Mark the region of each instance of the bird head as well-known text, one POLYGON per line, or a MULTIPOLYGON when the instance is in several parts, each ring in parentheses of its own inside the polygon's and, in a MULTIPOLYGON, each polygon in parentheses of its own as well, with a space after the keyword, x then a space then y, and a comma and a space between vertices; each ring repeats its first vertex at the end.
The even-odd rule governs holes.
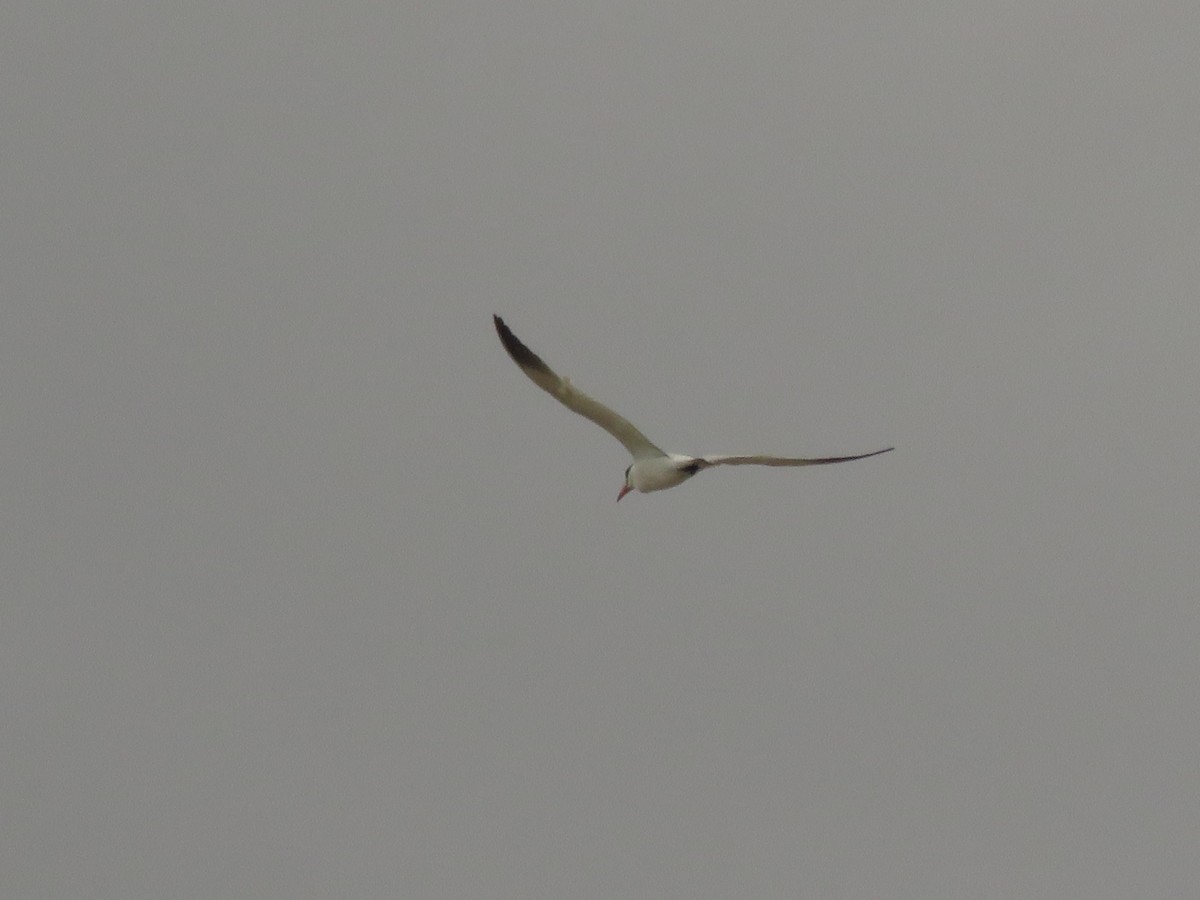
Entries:
POLYGON ((625 470, 625 480, 617 498, 618 503, 625 495, 634 490, 634 486, 631 473, 632 469, 632 465, 625 470))

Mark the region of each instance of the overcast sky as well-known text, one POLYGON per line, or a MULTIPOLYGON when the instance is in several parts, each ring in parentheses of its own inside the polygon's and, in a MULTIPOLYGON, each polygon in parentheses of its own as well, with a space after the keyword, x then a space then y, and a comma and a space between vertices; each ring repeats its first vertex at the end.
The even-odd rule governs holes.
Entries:
POLYGON ((646 3, 642 2, 347 3, 5 3, 0 27, 0 893, 13 898, 965 898, 1178 898, 1200 885, 1200 6, 1186 2, 646 3), (615 499, 628 458, 620 444, 535 389, 505 355, 491 325, 493 311, 548 362, 673 451, 837 455, 897 446, 883 457, 814 470, 716 469, 671 492, 615 499))

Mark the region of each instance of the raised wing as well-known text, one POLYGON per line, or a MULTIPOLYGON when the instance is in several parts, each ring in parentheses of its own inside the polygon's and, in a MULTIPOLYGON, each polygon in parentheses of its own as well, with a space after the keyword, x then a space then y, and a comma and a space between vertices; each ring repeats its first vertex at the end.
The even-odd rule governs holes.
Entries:
POLYGON ((703 468, 721 465, 803 466, 821 465, 845 462, 867 458, 891 451, 895 447, 890 447, 881 450, 859 455, 821 458, 789 458, 761 455, 738 456, 730 455, 713 455, 696 458, 703 468))
POLYGON ((623 444, 635 459, 653 458, 666 455, 661 449, 654 445, 636 428, 622 416, 575 388, 568 379, 559 376, 515 336, 499 316, 493 315, 495 328, 506 351, 528 377, 539 387, 551 395, 569 409, 597 424, 623 444))

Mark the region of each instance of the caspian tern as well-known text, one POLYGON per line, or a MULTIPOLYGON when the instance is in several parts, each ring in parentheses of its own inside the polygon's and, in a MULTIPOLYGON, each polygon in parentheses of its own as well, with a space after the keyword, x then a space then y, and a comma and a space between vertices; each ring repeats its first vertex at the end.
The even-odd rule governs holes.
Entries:
POLYGON ((722 465, 804 466, 831 464, 862 459, 889 452, 893 447, 859 455, 821 458, 792 458, 761 455, 718 455, 690 456, 665 452, 648 440, 645 435, 620 415, 577 389, 567 378, 559 376, 547 364, 516 337, 499 316, 493 315, 495 328, 505 349, 521 369, 534 383, 572 411, 594 422, 618 440, 632 454, 633 462, 625 471, 625 482, 617 497, 618 501, 632 490, 648 493, 677 486, 705 468, 722 465))

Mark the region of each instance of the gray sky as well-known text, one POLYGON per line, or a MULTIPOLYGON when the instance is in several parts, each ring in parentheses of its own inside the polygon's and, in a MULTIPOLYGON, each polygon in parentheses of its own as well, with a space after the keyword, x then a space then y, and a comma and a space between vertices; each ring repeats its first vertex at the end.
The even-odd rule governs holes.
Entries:
POLYGON ((1188 896, 1200 881, 1200 674, 1198 396, 1200 381, 1200 6, 1183 2, 688 3, 7 3, 0 15, 0 716, 0 878, 6 898, 1108 898, 1188 896), (674 451, 842 454, 898 446, 882 458, 816 470, 715 470, 674 491, 613 502, 629 459, 615 441, 539 393, 507 359, 490 325, 494 311, 552 364, 674 451))

